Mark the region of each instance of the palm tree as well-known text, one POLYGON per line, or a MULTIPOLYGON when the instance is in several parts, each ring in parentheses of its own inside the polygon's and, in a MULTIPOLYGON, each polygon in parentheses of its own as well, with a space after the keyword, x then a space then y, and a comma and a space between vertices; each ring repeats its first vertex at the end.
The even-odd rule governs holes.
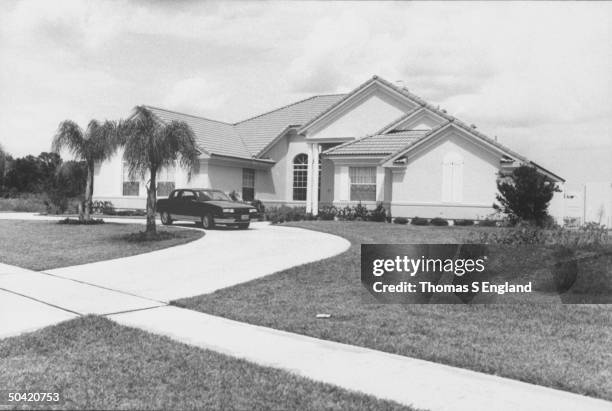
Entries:
POLYGON ((115 153, 119 143, 118 127, 117 123, 110 121, 106 121, 102 123, 96 120, 91 120, 88 125, 86 130, 84 131, 74 122, 70 120, 64 120, 59 126, 52 143, 52 151, 59 153, 62 149, 66 149, 79 159, 85 161, 87 166, 87 176, 85 192, 85 201, 84 206, 79 212, 79 218, 86 221, 91 219, 90 213, 92 201, 94 178, 94 168, 96 162, 102 162, 108 159, 115 153))
POLYGON ((150 179, 146 187, 147 191, 147 216, 146 233, 151 234, 156 233, 156 194, 157 188, 156 177, 158 172, 163 168, 177 164, 187 170, 190 178, 192 170, 196 167, 200 153, 196 146, 194 133, 187 123, 176 121, 165 123, 161 122, 150 110, 143 106, 137 106, 132 116, 122 128, 124 151, 124 160, 128 165, 129 176, 139 176, 144 179, 148 173, 150 179))

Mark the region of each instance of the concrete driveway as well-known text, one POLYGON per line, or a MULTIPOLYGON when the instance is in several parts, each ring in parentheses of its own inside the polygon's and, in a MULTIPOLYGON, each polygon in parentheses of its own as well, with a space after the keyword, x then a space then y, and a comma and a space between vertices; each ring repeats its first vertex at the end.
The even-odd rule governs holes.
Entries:
POLYGON ((207 230, 205 237, 187 244, 153 252, 129 257, 46 271, 51 274, 113 289, 160 301, 165 301, 203 294, 257 278, 294 266, 333 256, 346 250, 350 244, 347 240, 331 235, 297 228, 273 226, 266 223, 253 223, 250 230, 207 230))
MULTIPOLYGON (((66 318, 66 315, 105 314, 136 310, 160 306, 174 299, 210 293, 216 290, 254 279, 298 265, 333 256, 346 250, 350 245, 349 241, 336 236, 297 228, 273 226, 263 222, 254 222, 249 230, 220 229, 207 231, 205 236, 193 242, 153 252, 123 258, 39 272, 26 270, 0 263, 0 292, 12 294, 11 301, 20 300, 24 308, 11 310, 14 304, 0 306, 5 315, 0 318, 7 324, 10 316, 21 317, 20 312, 48 312, 50 320, 66 318), (57 309, 66 311, 58 314, 57 309)), ((58 218, 51 216, 39 216, 23 213, 0 213, 0 219, 52 220, 58 218)), ((104 218, 109 221, 120 223, 144 223, 143 219, 120 219, 104 218)), ((24 331, 31 329, 40 324, 33 314, 32 319, 37 324, 23 324, 24 331)), ((47 325, 44 320, 39 326, 47 325)))

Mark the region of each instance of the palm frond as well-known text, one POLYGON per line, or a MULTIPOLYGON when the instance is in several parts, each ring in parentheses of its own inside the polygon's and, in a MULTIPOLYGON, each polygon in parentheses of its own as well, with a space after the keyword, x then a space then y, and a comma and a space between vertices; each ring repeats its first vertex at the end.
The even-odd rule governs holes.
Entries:
POLYGON ((191 172, 197 163, 199 153, 196 146, 194 133, 186 123, 173 121, 167 125, 159 121, 153 113, 145 107, 140 106, 135 109, 134 115, 128 121, 129 125, 124 126, 122 134, 127 131, 128 136, 125 140, 124 160, 129 164, 129 174, 133 177, 139 176, 144 178, 147 172, 170 166, 177 163, 191 172))
POLYGON ((66 149, 78 158, 85 158, 84 142, 83 131, 76 123, 70 120, 65 120, 60 124, 52 142, 52 151, 59 153, 62 149, 66 149))

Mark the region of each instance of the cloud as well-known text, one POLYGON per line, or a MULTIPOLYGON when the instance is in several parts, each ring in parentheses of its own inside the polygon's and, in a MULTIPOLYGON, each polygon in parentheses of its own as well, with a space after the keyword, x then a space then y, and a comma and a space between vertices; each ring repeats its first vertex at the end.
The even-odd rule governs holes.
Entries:
POLYGON ((223 120, 236 121, 315 94, 349 91, 375 74, 392 81, 400 80, 413 92, 508 143, 515 149, 539 155, 585 144, 591 147, 609 147, 612 112, 612 54, 609 48, 612 7, 609 3, 542 3, 330 2, 205 2, 22 1, 4 4, 0 20, 0 60, 8 62, 0 72, 1 140, 7 150, 21 155, 46 149, 58 122, 68 117, 83 123, 92 118, 124 117, 135 104, 149 104, 223 120))

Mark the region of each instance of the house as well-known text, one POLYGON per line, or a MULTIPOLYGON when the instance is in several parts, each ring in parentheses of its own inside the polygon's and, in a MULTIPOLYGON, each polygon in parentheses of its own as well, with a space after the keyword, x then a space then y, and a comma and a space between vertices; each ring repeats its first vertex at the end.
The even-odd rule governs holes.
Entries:
MULTIPOLYGON (((372 207, 381 201, 393 216, 464 218, 481 219, 493 212, 492 205, 495 199, 497 173, 501 170, 509 170, 522 164, 530 164, 554 181, 563 183, 563 179, 423 100, 404 88, 375 76, 347 94, 318 95, 234 124, 227 123, 153 107, 148 108, 163 122, 177 120, 186 122, 194 130, 201 155, 198 167, 189 180, 186 171, 174 168, 162 171, 158 177, 158 195, 164 197, 173 187, 208 187, 240 192, 245 200, 258 199, 269 205, 303 206, 315 215, 323 204, 340 206, 359 203, 372 207)), ((146 192, 144 181, 131 181, 119 152, 114 158, 96 167, 94 200, 110 200, 116 207, 144 208, 146 192)))

